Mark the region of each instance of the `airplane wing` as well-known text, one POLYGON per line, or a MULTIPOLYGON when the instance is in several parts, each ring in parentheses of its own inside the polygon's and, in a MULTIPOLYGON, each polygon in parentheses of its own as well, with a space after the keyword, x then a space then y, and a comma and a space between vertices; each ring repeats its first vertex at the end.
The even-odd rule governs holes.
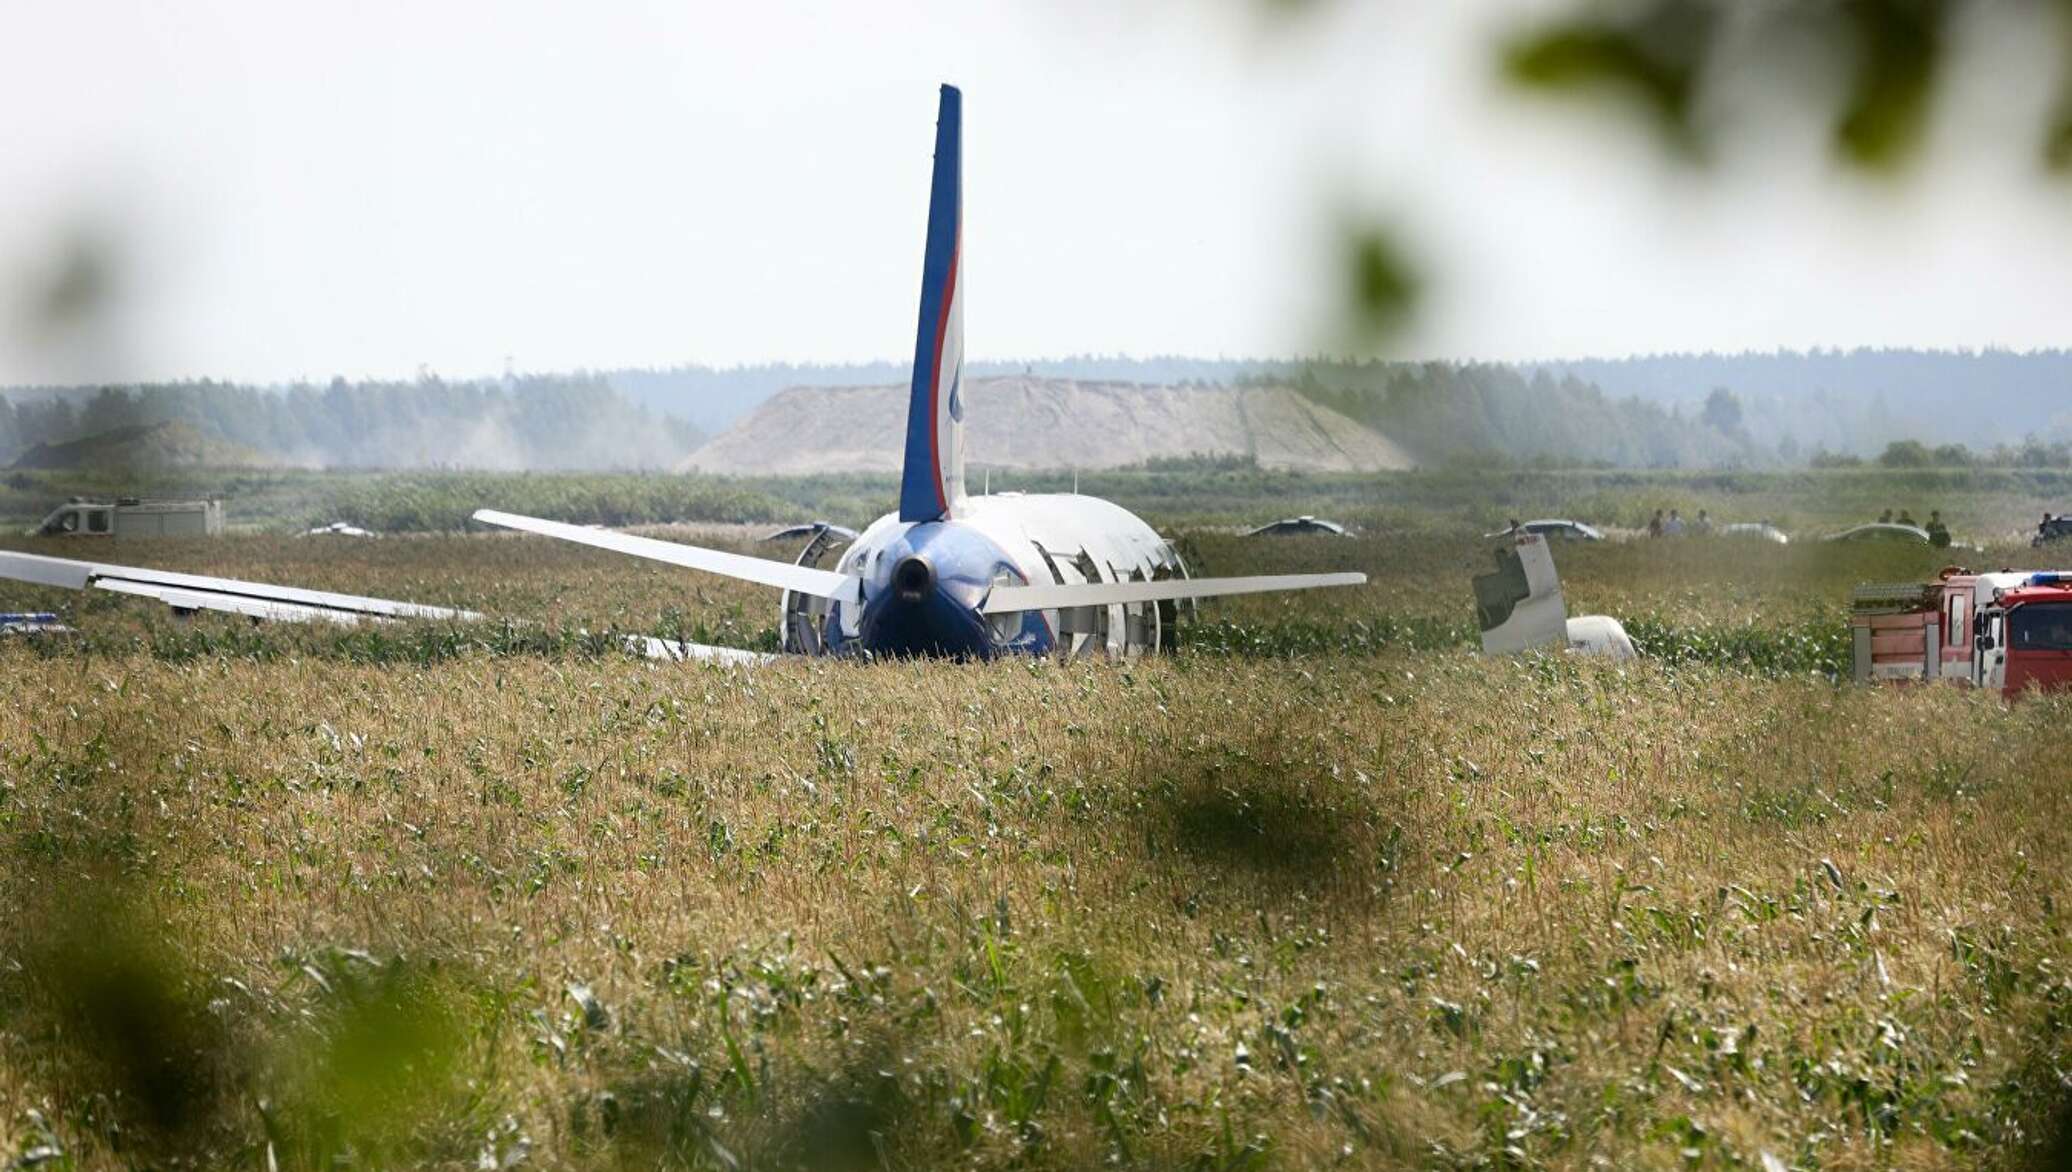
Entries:
POLYGON ((678 662, 707 662, 733 666, 758 666, 774 662, 780 657, 774 654, 748 651, 740 649, 671 640, 650 636, 630 636, 625 640, 628 650, 650 659, 678 662))
POLYGON ((1029 585, 1002 585, 993 588, 980 608, 982 613, 991 614, 1182 599, 1361 584, 1368 580, 1363 572, 1342 572, 1318 574, 1274 575, 1226 578, 1181 578, 1160 580, 1029 585))
POLYGON ((574 525, 481 508, 472 515, 478 521, 761 584, 816 597, 861 604, 861 581, 851 576, 805 566, 574 525))
POLYGON ((365 619, 422 618, 448 620, 472 620, 481 617, 475 612, 385 599, 151 569, 90 562, 0 550, 0 577, 68 589, 96 589, 157 599, 177 610, 213 610, 278 621, 327 621, 349 625, 365 619))
MULTIPOLYGON (((71 589, 97 589, 158 600, 178 612, 206 610, 237 614, 260 620, 292 622, 329 622, 343 625, 406 618, 470 621, 483 617, 473 611, 159 570, 96 563, 0 550, 0 578, 71 589)), ((738 649, 644 636, 625 636, 628 651, 654 660, 749 665, 771 662, 776 656, 738 649)))

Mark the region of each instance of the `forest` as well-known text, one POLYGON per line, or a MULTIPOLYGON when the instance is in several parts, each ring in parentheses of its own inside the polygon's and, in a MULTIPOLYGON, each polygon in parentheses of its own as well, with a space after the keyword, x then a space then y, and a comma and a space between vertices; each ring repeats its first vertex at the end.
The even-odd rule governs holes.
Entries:
POLYGON ((143 424, 184 422, 209 437, 251 449, 257 463, 312 467, 524 469, 667 469, 700 444, 704 435, 688 423, 635 404, 596 375, 517 375, 498 380, 449 382, 430 375, 413 381, 348 382, 339 378, 322 387, 301 384, 275 389, 208 380, 125 387, 15 391, 0 395, 0 460, 13 460, 41 445, 54 445, 143 424))
POLYGON ((1298 390, 1402 444, 1428 464, 1535 464, 1621 468, 1788 468, 1876 463, 1895 468, 1998 466, 2005 468, 2063 468, 2072 462, 2072 430, 2062 424, 2047 433, 1975 427, 1947 429, 1948 412, 1901 412, 1883 392, 1864 399, 1818 389, 1804 393, 1740 393, 1720 384, 1686 401, 1671 395, 1615 394, 1574 374, 1487 362, 1319 362, 1294 377, 1298 390))

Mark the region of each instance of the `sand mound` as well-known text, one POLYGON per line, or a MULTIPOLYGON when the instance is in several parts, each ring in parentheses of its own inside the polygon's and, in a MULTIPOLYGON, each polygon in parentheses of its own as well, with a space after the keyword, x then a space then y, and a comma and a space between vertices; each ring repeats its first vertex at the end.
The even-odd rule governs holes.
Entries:
MULTIPOLYGON (((1207 455, 1250 455, 1263 467, 1312 471, 1373 471, 1410 468, 1415 461, 1389 439, 1286 388, 1195 388, 1012 376, 969 380, 965 451, 971 464, 1032 469, 1125 467, 1151 459, 1207 455)), ((684 470, 732 474, 786 474, 898 470, 901 465, 908 387, 899 385, 849 388, 798 387, 781 392, 698 450, 682 466, 684 470)))

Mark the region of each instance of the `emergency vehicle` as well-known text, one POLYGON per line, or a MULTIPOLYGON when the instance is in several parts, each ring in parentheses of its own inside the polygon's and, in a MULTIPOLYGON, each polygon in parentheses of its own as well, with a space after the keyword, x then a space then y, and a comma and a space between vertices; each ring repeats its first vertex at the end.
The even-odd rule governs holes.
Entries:
POLYGON ((1853 677, 1862 682, 1952 682, 1994 689, 2011 698, 2033 685, 2042 690, 2072 689, 2072 571, 2005 571, 1975 574, 1952 565, 1930 583, 1873 584, 1857 588, 1852 597, 1853 677))

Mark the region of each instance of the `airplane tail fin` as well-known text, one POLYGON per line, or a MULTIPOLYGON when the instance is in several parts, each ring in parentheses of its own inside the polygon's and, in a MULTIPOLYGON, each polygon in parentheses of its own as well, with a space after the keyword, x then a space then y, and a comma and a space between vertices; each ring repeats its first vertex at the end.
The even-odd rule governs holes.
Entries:
POLYGON ((1518 533, 1511 547, 1495 550, 1497 571, 1473 578, 1477 617, 1485 653, 1505 654, 1542 646, 1565 646, 1567 641, 1567 611, 1546 537, 1536 534, 1518 533))
POLYGON ((946 519, 962 501, 964 468, 961 424, 964 412, 961 381, 963 346, 961 311, 961 92, 955 86, 943 85, 940 98, 914 368, 908 416, 899 515, 907 522, 946 519))

